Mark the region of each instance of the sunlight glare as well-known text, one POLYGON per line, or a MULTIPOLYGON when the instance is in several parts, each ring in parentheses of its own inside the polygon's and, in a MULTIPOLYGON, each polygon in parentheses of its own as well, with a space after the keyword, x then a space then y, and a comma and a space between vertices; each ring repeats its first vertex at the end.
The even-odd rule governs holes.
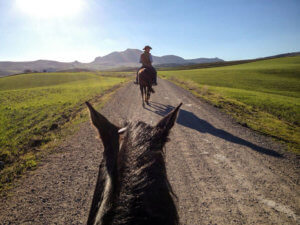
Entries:
POLYGON ((83 4, 83 0, 16 0, 16 4, 17 8, 21 10, 24 13, 28 14, 29 16, 41 18, 50 18, 71 17, 76 15, 82 10, 83 4))

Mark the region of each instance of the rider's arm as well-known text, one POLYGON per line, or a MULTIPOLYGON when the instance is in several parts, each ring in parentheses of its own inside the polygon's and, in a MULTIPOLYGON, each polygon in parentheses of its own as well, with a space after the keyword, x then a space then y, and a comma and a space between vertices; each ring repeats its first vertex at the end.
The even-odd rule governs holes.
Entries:
POLYGON ((151 63, 153 63, 152 55, 150 54, 149 53, 149 58, 151 63))

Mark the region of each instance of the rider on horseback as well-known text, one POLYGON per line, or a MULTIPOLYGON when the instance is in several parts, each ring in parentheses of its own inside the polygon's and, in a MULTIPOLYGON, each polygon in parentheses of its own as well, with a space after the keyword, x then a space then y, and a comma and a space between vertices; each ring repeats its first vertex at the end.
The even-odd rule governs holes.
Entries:
POLYGON ((140 63, 142 63, 142 67, 139 68, 137 72, 136 81, 137 84, 138 82, 138 71, 143 68, 147 68, 148 69, 154 74, 154 78, 153 83, 155 85, 157 85, 157 73, 155 69, 152 65, 153 60, 150 51, 152 48, 148 45, 144 47, 144 53, 141 54, 140 59, 140 63))

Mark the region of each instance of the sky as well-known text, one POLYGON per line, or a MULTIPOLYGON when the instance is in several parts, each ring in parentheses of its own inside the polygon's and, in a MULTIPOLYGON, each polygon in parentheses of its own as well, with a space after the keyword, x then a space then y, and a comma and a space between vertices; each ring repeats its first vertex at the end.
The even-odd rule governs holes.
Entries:
POLYGON ((103 56, 114 51, 123 51, 128 48, 141 49, 147 44, 153 48, 151 53, 156 56, 169 55, 177 55, 187 59, 206 57, 218 57, 225 60, 234 60, 255 58, 290 52, 300 51, 300 0, 145 0, 7 0, 0 0, 0 61, 28 61, 42 59, 54 60, 68 62, 77 60, 81 62, 92 62, 96 56, 103 56))

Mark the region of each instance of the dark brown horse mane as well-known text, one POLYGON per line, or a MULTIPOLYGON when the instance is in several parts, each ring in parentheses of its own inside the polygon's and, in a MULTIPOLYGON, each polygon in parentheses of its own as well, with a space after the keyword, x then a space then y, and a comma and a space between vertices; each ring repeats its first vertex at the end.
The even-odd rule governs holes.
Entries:
MULTIPOLYGON (((128 123, 126 131, 122 134, 116 158, 116 163, 110 172, 109 162, 104 150, 104 156, 99 168, 98 178, 93 200, 87 224, 112 224, 117 225, 121 224, 150 225, 156 224, 173 225, 179 224, 178 214, 174 200, 176 197, 168 180, 165 163, 164 145, 168 140, 169 132, 175 121, 179 107, 176 112, 172 112, 155 126, 151 126, 143 122, 138 122, 128 123), (109 178, 111 183, 109 190, 106 190, 109 178), (99 211, 102 211, 101 220, 97 219, 99 216, 99 211), (102 206, 103 202, 108 202, 102 206)), ((105 147, 109 147, 105 143, 103 135, 98 131, 105 147)))

